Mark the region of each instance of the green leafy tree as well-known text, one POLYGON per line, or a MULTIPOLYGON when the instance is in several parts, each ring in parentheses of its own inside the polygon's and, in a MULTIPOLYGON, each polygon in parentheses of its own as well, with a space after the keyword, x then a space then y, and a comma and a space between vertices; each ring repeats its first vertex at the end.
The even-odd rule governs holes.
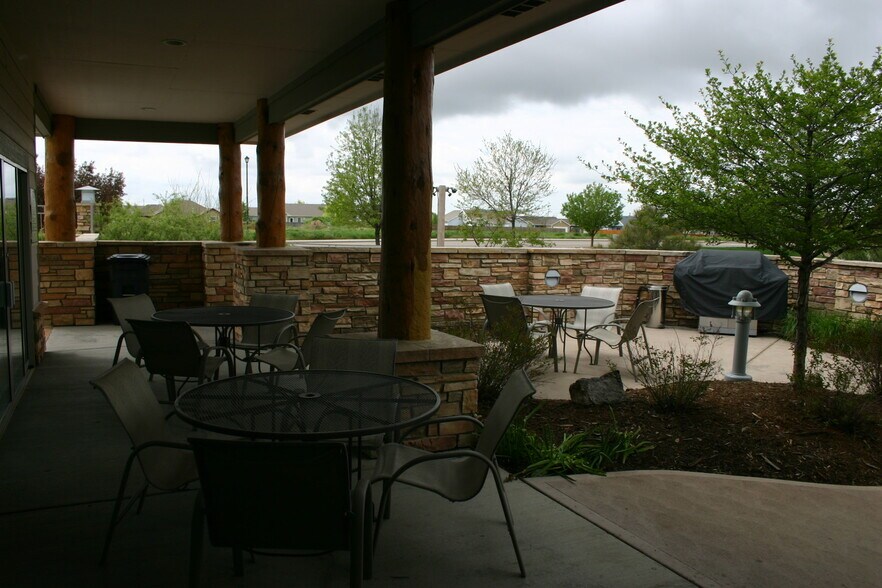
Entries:
POLYGON ((327 162, 327 171, 332 175, 323 190, 324 211, 333 224, 342 226, 354 224, 371 226, 374 230, 375 243, 379 244, 380 238, 382 211, 382 117, 378 108, 364 108, 355 112, 349 119, 346 128, 336 137, 336 146, 327 162))
MULTIPOLYGON (((74 188, 92 186, 98 190, 96 198, 97 202, 106 206, 121 201, 125 193, 125 179, 124 174, 111 168, 106 172, 100 172, 96 170, 94 161, 80 163, 74 170, 74 188)), ((36 178, 35 197, 37 205, 44 205, 45 201, 44 191, 45 171, 38 163, 36 170, 36 178)))
POLYGON ((110 206, 107 212, 101 216, 101 224, 100 239, 105 240, 174 241, 187 241, 218 240, 220 236, 220 224, 202 210, 198 210, 193 207, 193 202, 176 195, 162 199, 163 211, 151 217, 145 217, 139 207, 119 202, 110 206))
POLYGON ((551 174, 555 163, 554 159, 539 146, 526 141, 513 138, 509 132, 495 141, 484 141, 483 155, 476 160, 471 169, 456 168, 456 179, 462 208, 480 211, 480 215, 471 215, 474 219, 499 219, 480 228, 496 234, 496 239, 518 244, 525 240, 518 236, 516 224, 519 217, 541 214, 546 208, 545 199, 552 193, 551 174), (498 229, 503 225, 508 225, 510 231, 508 235, 498 235, 498 229))
POLYGON ((682 236, 682 231, 675 226, 653 206, 645 205, 636 211, 634 216, 623 228, 620 234, 611 240, 611 247, 618 249, 682 250, 692 250, 696 248, 695 244, 690 240, 682 236))
POLYGON ((692 229, 703 230, 754 244, 778 255, 797 270, 796 333, 794 344, 793 381, 800 387, 805 379, 809 282, 812 272, 845 251, 882 245, 882 53, 877 49, 872 63, 845 70, 839 63, 831 42, 819 64, 792 59, 792 71, 773 78, 759 63, 751 75, 722 58, 722 71, 730 79, 727 85, 707 71, 707 83, 696 112, 686 112, 665 101, 674 123, 636 121, 650 143, 669 155, 663 157, 646 148, 639 151, 626 147, 626 160, 608 168, 605 180, 629 183, 638 199, 692 229))
POLYGON ((615 224, 622 218, 623 206, 620 195, 616 192, 597 183, 593 183, 586 186, 581 192, 568 194, 567 199, 562 208, 562 213, 567 219, 590 235, 590 243, 593 248, 595 235, 601 228, 615 224))

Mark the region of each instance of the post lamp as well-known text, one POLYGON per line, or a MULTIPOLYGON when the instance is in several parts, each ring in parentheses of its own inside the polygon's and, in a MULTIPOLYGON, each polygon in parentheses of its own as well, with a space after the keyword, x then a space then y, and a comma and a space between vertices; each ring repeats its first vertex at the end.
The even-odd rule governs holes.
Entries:
POLYGON ((556 269, 550 269, 546 272, 544 280, 546 285, 550 288, 554 288, 558 286, 561 280, 561 275, 556 269))
POLYGON ((97 194, 99 190, 97 188, 90 186, 84 186, 76 189, 75 191, 80 193, 80 201, 81 203, 89 206, 90 215, 89 222, 89 232, 94 233, 94 210, 97 199, 97 194))
POLYGON ((733 317, 736 321, 735 339, 732 370, 724 375, 724 379, 728 381, 751 381, 752 377, 746 373, 746 364, 750 323, 754 319, 755 309, 761 306, 754 298, 751 292, 742 289, 728 304, 733 308, 733 317))
POLYGON ((245 185, 246 205, 245 212, 245 221, 246 223, 250 221, 250 214, 249 191, 249 163, 250 159, 247 155, 244 157, 245 169, 245 178, 246 176, 245 185))

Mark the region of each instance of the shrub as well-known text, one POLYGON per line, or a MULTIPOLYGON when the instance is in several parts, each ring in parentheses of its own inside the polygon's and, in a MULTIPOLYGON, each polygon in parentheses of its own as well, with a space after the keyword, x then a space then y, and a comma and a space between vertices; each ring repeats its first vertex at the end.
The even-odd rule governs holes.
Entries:
POLYGON ((639 440, 640 430, 620 430, 616 423, 600 429, 583 431, 572 434, 565 433, 559 443, 550 429, 546 429, 539 436, 528 429, 527 422, 542 407, 540 403, 526 417, 510 425, 497 450, 497 454, 518 477, 530 477, 587 473, 602 475, 610 466, 625 463, 630 456, 653 448, 648 442, 639 440))
POLYGON ((804 409, 809 416, 825 425, 847 433, 860 436, 868 433, 876 426, 876 422, 867 411, 868 404, 874 400, 871 395, 859 393, 872 390, 872 386, 878 386, 878 381, 867 382, 866 363, 856 359, 833 357, 826 361, 820 352, 816 350, 812 352, 804 384, 804 409))
POLYGON ((179 197, 173 197, 163 200, 163 211, 152 217, 144 217, 139 209, 132 205, 117 203, 110 207, 105 214, 100 215, 100 238, 104 240, 174 241, 186 241, 217 240, 220 236, 220 225, 206 214, 192 213, 187 210, 186 199, 179 197))
POLYGON ((649 348, 645 358, 636 364, 637 379, 648 391, 652 404, 657 410, 665 412, 679 412, 688 410, 694 407, 696 403, 709 389, 710 383, 719 372, 719 364, 711 359, 718 338, 711 338, 706 335, 702 335, 694 339, 698 344, 693 354, 687 353, 673 346, 664 350, 649 348))
POLYGON ((534 337, 525 331, 507 332, 503 330, 494 336, 485 330, 482 323, 474 320, 441 328, 447 332, 480 343, 485 347, 479 364, 477 388, 481 404, 492 404, 498 396, 513 371, 524 368, 531 379, 536 379, 548 370, 547 350, 548 341, 547 337, 534 337))

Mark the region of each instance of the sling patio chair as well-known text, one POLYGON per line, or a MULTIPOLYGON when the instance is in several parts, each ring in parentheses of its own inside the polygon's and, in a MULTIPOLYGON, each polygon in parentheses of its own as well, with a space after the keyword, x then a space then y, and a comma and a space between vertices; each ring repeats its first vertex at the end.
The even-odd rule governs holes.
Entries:
POLYGON ((494 479, 521 575, 525 578, 526 574, 516 537, 511 512, 495 456, 496 448, 523 402, 536 391, 523 369, 512 374, 483 423, 470 415, 454 415, 431 420, 419 426, 462 420, 470 421, 482 429, 475 449, 462 449, 433 453, 400 443, 392 443, 381 446, 372 481, 383 483, 383 490, 376 522, 374 542, 377 542, 381 523, 387 512, 393 483, 403 483, 433 492, 453 502, 467 501, 475 497, 483 488, 489 471, 494 479))
POLYGON ((140 343, 145 366, 148 372, 165 377, 169 403, 174 402, 180 390, 191 378, 199 383, 218 376, 221 367, 226 361, 228 374, 235 373, 232 355, 226 347, 205 345, 186 322, 175 321, 138 320, 133 319, 129 321, 140 343), (176 378, 184 378, 179 389, 176 383, 176 378))
POLYGON ((130 360, 125 358, 95 380, 91 384, 103 393, 121 421, 132 444, 132 449, 125 466, 116 498, 101 557, 101 565, 106 561, 114 530, 136 502, 140 513, 148 488, 152 487, 161 491, 171 491, 181 489, 198 479, 195 461, 189 445, 172 433, 164 416, 163 411, 142 371, 130 360), (122 506, 131 470, 136 461, 144 474, 145 482, 124 507, 122 506))
POLYGON ((622 346, 627 349, 632 373, 637 376, 634 356, 631 344, 638 336, 642 335, 647 354, 647 358, 651 360, 650 350, 647 339, 644 324, 649 320, 657 300, 645 300, 637 305, 630 317, 604 324, 596 325, 578 333, 578 349, 576 359, 577 368, 582 347, 590 355, 587 345, 591 341, 595 342, 595 348, 592 360, 592 365, 598 365, 600 345, 601 341, 613 349, 618 349, 621 355, 622 346))
POLYGON ((536 338, 543 337, 549 338, 549 345, 551 334, 546 323, 530 323, 525 315, 523 306, 518 298, 480 294, 485 311, 486 321, 486 328, 493 335, 500 338, 511 337, 519 333, 528 334, 536 338))
MULTIPOLYGON (((296 342, 298 335, 296 319, 291 321, 255 326, 246 326, 241 328, 241 338, 236 344, 236 349, 244 352, 242 359, 246 364, 246 371, 250 371, 248 365, 258 357, 263 351, 281 343, 296 342)), ((299 308, 299 294, 263 293, 254 293, 251 297, 249 306, 275 308, 292 311, 296 316, 299 308)))
POLYGON ((190 587, 198 586, 200 582, 204 527, 207 522, 210 545, 232 548, 235 576, 243 576, 242 551, 261 554, 259 550, 306 550, 327 551, 350 550, 350 586, 361 587, 363 578, 370 579, 372 571, 372 504, 369 483, 365 478, 350 491, 349 458, 345 444, 334 442, 294 443, 228 440, 193 438, 190 442, 194 451, 201 487, 195 502, 192 521, 190 559, 190 587))
MULTIPOLYGON (((511 283, 507 282, 490 284, 479 284, 482 290, 482 293, 486 295, 508 297, 518 297, 511 283)), ((547 329, 550 325, 550 321, 541 309, 536 309, 538 320, 531 321, 531 325, 544 325, 547 329)))
MULTIPOLYGON (((314 319, 301 344, 298 345, 296 341, 282 342, 276 342, 270 348, 254 358, 256 361, 268 364, 272 370, 287 371, 298 369, 304 369, 309 366, 311 361, 313 344, 316 339, 332 334, 338 321, 346 314, 346 309, 336 311, 320 313, 314 319)), ((280 335, 285 339, 285 333, 281 331, 280 335)))
POLYGON ((150 320, 156 311, 153 301, 146 293, 133 296, 107 299, 111 306, 122 331, 117 343, 113 361, 114 366, 119 359, 123 342, 125 342, 127 351, 139 366, 142 361, 140 345, 129 323, 129 319, 150 320))
MULTIPOLYGON (((563 326, 565 330, 574 332, 575 339, 579 340, 579 334, 594 326, 614 322, 622 288, 618 287, 603 287, 586 285, 582 287, 581 296, 599 298, 612 301, 614 304, 612 308, 586 309, 575 310, 571 321, 565 322, 563 326)), ((566 369, 566 346, 568 335, 565 331, 563 339, 563 347, 564 369, 566 369)), ((574 373, 578 366, 578 361, 574 369, 574 373)))

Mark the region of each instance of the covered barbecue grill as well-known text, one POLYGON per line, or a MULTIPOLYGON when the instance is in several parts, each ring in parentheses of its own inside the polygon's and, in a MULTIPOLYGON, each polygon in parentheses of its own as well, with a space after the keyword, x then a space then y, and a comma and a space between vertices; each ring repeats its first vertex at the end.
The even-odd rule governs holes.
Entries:
POLYGON ((731 308, 727 302, 741 290, 749 290, 761 305, 756 311, 756 320, 773 320, 783 318, 787 310, 788 278, 776 265, 760 252, 717 250, 700 250, 681 261, 674 267, 674 283, 680 296, 681 304, 686 311, 704 318, 731 318, 731 308))

